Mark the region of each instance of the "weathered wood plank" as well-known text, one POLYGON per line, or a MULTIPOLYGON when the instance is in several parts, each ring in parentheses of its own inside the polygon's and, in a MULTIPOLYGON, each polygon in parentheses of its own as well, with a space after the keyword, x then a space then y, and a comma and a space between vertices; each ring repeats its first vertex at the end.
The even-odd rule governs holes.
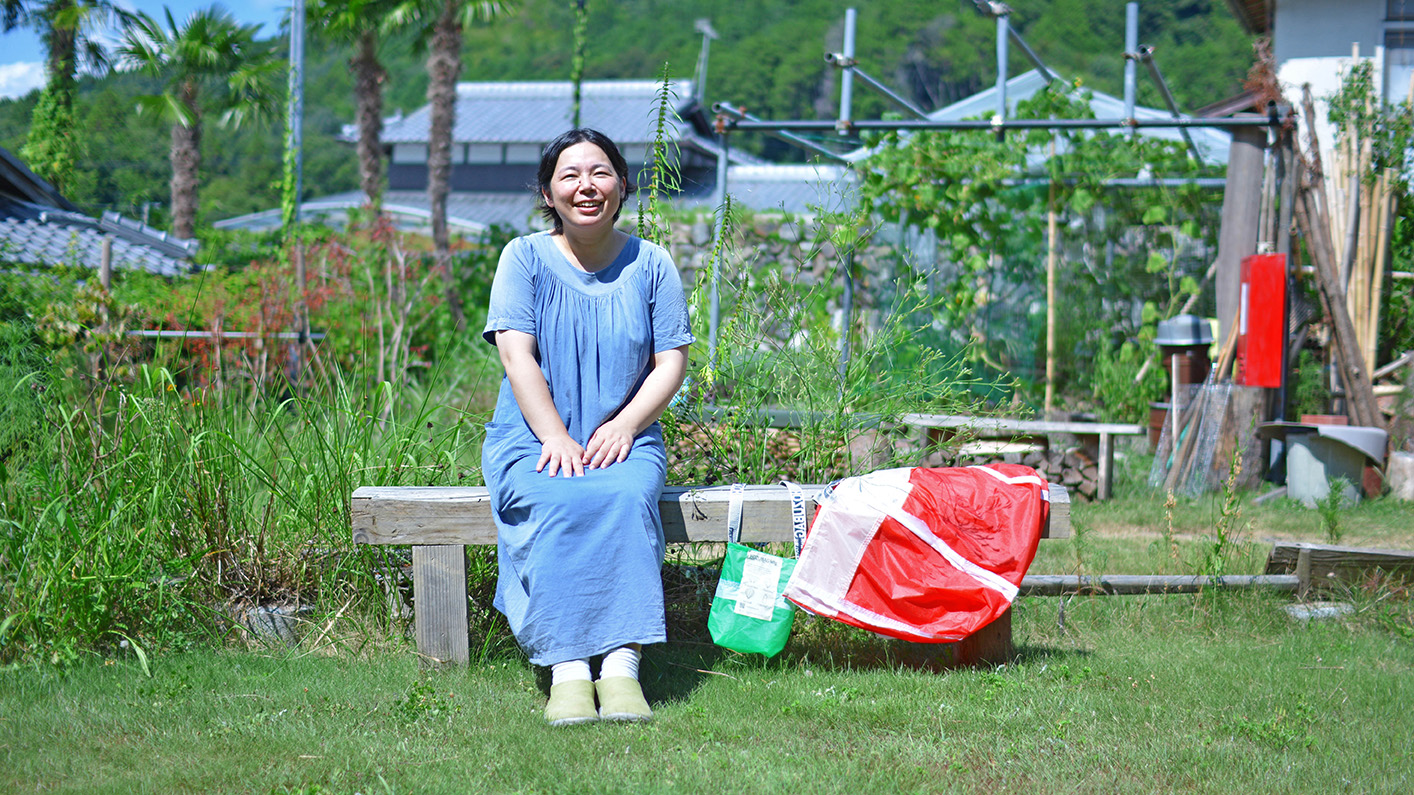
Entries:
MULTIPOLYGON (((404 545, 494 544, 497 536, 485 487, 360 487, 351 498, 352 531, 354 543, 404 545)), ((728 485, 702 488, 667 487, 659 504, 667 542, 726 541, 726 517, 730 493, 728 485)), ((746 542, 787 542, 792 539, 789 494, 780 486, 746 485, 745 502, 750 508, 743 512, 742 540, 746 542)), ((1061 538, 1070 536, 1070 496, 1061 485, 1050 485, 1050 524, 1041 534, 1046 538, 1061 538)), ((818 505, 812 500, 806 499, 807 520, 812 520, 818 505)), ((821 486, 801 486, 807 497, 819 491, 821 486)))
POLYGON ((1066 433, 1080 435, 1112 434, 1117 435, 1139 435, 1148 431, 1143 425, 1133 424, 1030 420, 1003 418, 976 417, 963 415, 906 414, 901 417, 903 424, 927 428, 966 428, 981 436, 1020 434, 1035 434, 1066 433))
POLYGON ((1332 579, 1347 580, 1363 576, 1377 568, 1389 573, 1397 572, 1414 575, 1414 552, 1388 549, 1346 547, 1342 546, 1293 542, 1279 542, 1274 544, 1265 569, 1268 574, 1295 574, 1304 577, 1304 582, 1314 586, 1332 579))
POLYGON ((461 545, 432 546, 418 545, 413 547, 413 568, 415 603, 415 633, 417 647, 427 665, 448 663, 465 665, 469 663, 469 638, 466 548, 461 545))

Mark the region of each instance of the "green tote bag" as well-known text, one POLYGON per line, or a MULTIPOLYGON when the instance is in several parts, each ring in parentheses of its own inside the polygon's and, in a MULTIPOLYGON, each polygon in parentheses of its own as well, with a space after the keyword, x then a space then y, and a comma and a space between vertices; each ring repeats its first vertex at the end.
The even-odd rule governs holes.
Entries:
MULTIPOLYGON (((743 496, 744 491, 740 484, 734 484, 729 501, 727 552, 708 617, 708 627, 715 644, 743 653, 759 653, 769 657, 779 653, 786 645, 793 623, 795 607, 781 596, 796 564, 796 559, 779 557, 739 544, 743 496)), ((793 483, 782 482, 790 490, 792 513, 792 531, 797 559, 804 543, 806 531, 804 497, 799 486, 793 483)))

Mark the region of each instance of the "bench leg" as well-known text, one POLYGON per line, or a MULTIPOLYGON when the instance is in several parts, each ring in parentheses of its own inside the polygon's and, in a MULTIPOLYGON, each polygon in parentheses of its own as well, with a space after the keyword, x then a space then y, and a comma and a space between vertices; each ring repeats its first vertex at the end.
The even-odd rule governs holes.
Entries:
POLYGON ((1108 433, 1099 433, 1099 479, 1096 498, 1098 502, 1110 499, 1112 495, 1113 465, 1113 436, 1108 433))
POLYGON ((1005 612, 992 622, 977 632, 956 644, 956 663, 967 667, 982 664, 1001 664, 1009 661, 1013 653, 1012 636, 1012 611, 1009 607, 1005 612))
POLYGON ((465 547, 461 545, 413 546, 414 607, 416 646, 425 664, 469 664, 468 594, 467 589, 467 560, 465 547))

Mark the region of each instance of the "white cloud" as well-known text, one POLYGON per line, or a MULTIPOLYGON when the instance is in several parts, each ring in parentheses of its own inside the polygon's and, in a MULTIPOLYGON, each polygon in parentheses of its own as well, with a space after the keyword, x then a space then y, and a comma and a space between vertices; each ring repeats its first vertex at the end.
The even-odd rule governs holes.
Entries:
POLYGON ((21 62, 9 64, 0 65, 0 98, 15 98, 23 96, 35 89, 42 88, 45 83, 44 63, 40 62, 21 62))

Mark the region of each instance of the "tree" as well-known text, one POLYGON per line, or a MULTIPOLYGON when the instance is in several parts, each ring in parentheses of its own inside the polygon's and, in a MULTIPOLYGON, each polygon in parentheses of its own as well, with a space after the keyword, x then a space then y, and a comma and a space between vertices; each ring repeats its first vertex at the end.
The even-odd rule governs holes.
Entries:
POLYGON ((379 39, 393 29, 392 12, 397 8, 399 0, 316 0, 308 10, 312 28, 331 40, 352 42, 356 50, 349 60, 354 82, 355 117, 358 134, 356 147, 359 167, 360 183, 368 205, 376 211, 381 205, 383 182, 381 146, 383 87, 389 76, 379 57, 379 39))
POLYGON ((107 70, 108 62, 106 52, 96 40, 88 36, 89 31, 111 18, 114 8, 105 0, 55 0, 42 4, 27 4, 22 0, 1 0, 0 25, 6 32, 25 24, 39 31, 46 49, 46 86, 35 109, 29 134, 20 153, 36 173, 50 181, 62 191, 71 183, 80 153, 73 108, 77 69, 81 61, 97 71, 107 70))
POLYGON ((429 77, 427 96, 431 109, 428 161, 428 188, 435 261, 444 278, 445 297, 457 330, 465 331, 465 316, 451 263, 449 232, 446 217, 446 204, 450 186, 452 130, 455 122, 456 86, 461 70, 461 49, 465 27, 481 22, 488 22, 506 14, 518 5, 518 0, 406 0, 392 16, 392 22, 419 29, 428 48, 427 69, 429 77))
POLYGON ((125 63, 136 69, 167 81, 163 94, 139 97, 139 110, 159 113, 171 122, 171 201, 173 233, 182 238, 193 237, 197 209, 202 122, 206 112, 220 112, 222 123, 237 125, 250 118, 271 116, 278 107, 279 94, 274 85, 283 63, 267 48, 257 46, 254 37, 259 25, 241 26, 218 5, 194 12, 179 26, 167 9, 165 28, 144 12, 126 17, 124 38, 118 52, 125 63))

